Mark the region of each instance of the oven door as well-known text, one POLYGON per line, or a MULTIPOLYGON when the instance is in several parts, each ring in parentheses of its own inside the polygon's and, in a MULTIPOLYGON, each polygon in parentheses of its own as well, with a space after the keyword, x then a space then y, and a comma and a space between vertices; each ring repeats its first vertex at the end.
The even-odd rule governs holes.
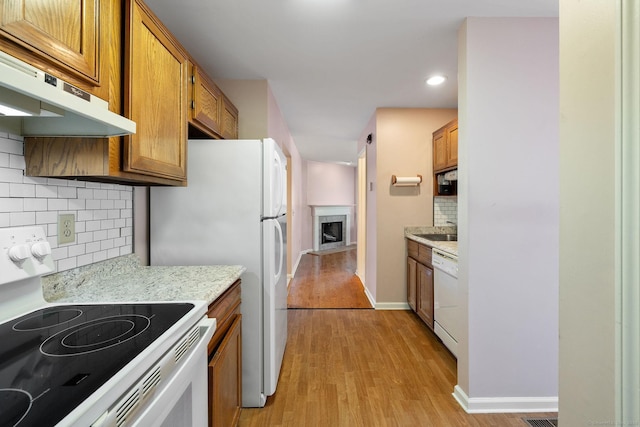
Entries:
MULTIPOLYGON (((98 421, 91 427, 132 426, 160 426, 165 427, 184 426, 205 427, 208 423, 207 381, 207 345, 214 333, 216 326, 216 319, 204 317, 198 325, 199 333, 198 341, 190 348, 186 357, 177 368, 171 371, 167 377, 162 379, 156 389, 152 391, 153 395, 139 408, 135 407, 140 395, 144 395, 147 384, 142 384, 124 397, 98 421)), ((146 375, 144 382, 151 384, 153 380, 153 376, 146 375)), ((173 357, 173 352, 169 353, 167 357, 173 357)), ((159 372, 158 377, 164 376, 159 372)))

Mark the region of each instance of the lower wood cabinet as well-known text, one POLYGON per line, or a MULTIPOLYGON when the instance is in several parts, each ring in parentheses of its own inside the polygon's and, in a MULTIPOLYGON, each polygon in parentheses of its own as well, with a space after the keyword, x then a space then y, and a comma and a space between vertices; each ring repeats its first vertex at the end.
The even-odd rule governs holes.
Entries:
POLYGON ((433 275, 433 267, 431 263, 431 247, 420 244, 407 238, 407 295, 408 303, 411 308, 425 323, 429 328, 434 329, 434 298, 433 275))
POLYGON ((209 362, 208 370, 209 410, 209 426, 224 427, 232 427, 238 425, 242 401, 242 347, 240 299, 240 280, 237 280, 228 290, 209 306, 208 317, 216 317, 217 325, 216 330, 208 346, 209 362))

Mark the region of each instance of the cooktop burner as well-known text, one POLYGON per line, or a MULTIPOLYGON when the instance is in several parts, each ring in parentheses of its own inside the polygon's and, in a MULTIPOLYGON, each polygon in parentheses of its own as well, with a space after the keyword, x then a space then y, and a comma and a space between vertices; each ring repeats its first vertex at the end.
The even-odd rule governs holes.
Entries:
POLYGON ((37 310, 0 326, 0 426, 46 426, 55 425, 166 331, 195 306, 190 303, 150 303, 146 304, 114 304, 58 306, 37 310))

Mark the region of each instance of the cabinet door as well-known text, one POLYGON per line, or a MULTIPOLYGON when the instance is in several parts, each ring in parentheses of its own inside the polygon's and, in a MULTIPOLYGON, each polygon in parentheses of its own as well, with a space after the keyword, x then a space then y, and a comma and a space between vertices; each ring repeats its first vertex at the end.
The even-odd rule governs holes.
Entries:
POLYGON ((221 125, 222 126, 221 133, 222 138, 227 139, 238 139, 238 111, 237 109, 226 96, 223 96, 223 105, 221 125))
POLYGON ((434 306, 433 283, 433 270, 430 268, 419 263, 417 266, 418 287, 417 296, 418 300, 417 305, 417 313, 427 325, 432 329, 434 328, 434 306))
POLYGON ((1 43, 4 50, 31 62, 17 51, 19 45, 37 57, 64 69, 82 80, 99 83, 99 53, 100 36, 99 32, 100 0, 80 0, 76 1, 62 0, 0 0, 0 35, 16 44, 1 43))
POLYGON ((125 115, 137 123, 137 134, 124 137, 123 169, 127 171, 164 177, 180 180, 186 180, 187 106, 188 58, 177 42, 160 22, 143 3, 136 0, 128 0, 125 62, 125 115))
POLYGON ((241 315, 238 314, 232 324, 214 355, 209 364, 209 392, 211 400, 209 408, 209 426, 214 427, 230 427, 238 424, 242 401, 241 385, 242 381, 241 320, 241 315))
POLYGON ((407 297, 408 303, 411 308, 414 312, 417 310, 416 302, 417 290, 417 263, 415 259, 407 257, 407 272, 406 270, 407 278, 407 297))
POLYGON ((445 129, 440 129, 433 134, 433 170, 436 171, 447 167, 447 145, 445 129))
POLYGON ((458 162, 458 124, 457 120, 449 125, 446 130, 447 136, 447 162, 446 166, 451 167, 456 166, 458 162))
POLYGON ((221 112, 223 104, 222 92, 197 66, 193 66, 192 73, 192 99, 190 104, 191 116, 191 123, 199 129, 213 137, 213 134, 221 135, 221 112))

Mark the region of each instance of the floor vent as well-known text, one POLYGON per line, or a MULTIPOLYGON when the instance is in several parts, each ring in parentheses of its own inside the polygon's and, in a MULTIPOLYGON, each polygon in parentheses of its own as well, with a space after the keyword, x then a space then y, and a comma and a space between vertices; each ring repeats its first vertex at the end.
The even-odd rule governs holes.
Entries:
POLYGON ((525 418, 524 421, 527 422, 530 427, 558 427, 558 419, 556 418, 525 418))

